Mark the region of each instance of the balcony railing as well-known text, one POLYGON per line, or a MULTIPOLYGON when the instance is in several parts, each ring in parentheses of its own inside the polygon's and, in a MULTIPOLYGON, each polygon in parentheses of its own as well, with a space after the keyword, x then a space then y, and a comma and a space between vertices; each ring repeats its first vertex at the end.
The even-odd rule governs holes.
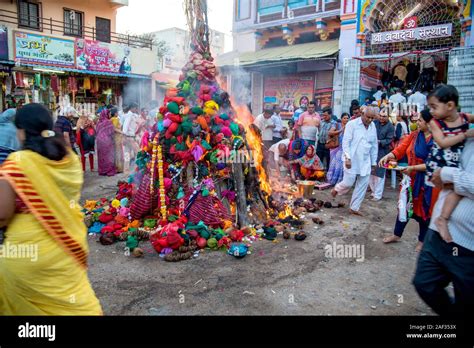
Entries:
MULTIPOLYGON (((77 38, 77 35, 68 35, 64 33, 71 28, 70 24, 50 18, 39 17, 35 17, 34 20, 30 20, 31 23, 35 23, 35 26, 28 26, 22 25, 19 21, 18 12, 0 9, 0 23, 6 23, 16 25, 18 28, 37 31, 46 34, 44 35, 51 34, 69 36, 72 38, 77 38)), ((108 41, 101 40, 104 42, 124 44, 131 47, 153 49, 153 40, 132 35, 98 30, 94 27, 82 26, 82 33, 81 37, 85 39, 98 40, 105 37, 109 39, 108 41)), ((76 32, 77 27, 74 27, 74 32, 76 32)), ((77 30, 77 32, 81 32, 81 30, 77 30)))
POLYGON ((258 14, 257 17, 256 23, 266 23, 280 20, 285 19, 290 19, 303 16, 314 14, 318 14, 329 11, 340 9, 340 0, 337 0, 328 2, 325 0, 315 0, 308 4, 308 5, 296 7, 288 5, 288 0, 286 0, 282 10, 277 12, 272 13, 268 13, 263 15, 258 14))

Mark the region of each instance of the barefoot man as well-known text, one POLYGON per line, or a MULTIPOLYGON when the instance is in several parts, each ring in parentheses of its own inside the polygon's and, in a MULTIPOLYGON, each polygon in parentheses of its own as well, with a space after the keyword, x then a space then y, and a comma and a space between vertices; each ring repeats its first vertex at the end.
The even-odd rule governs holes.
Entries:
POLYGON ((355 183, 355 187, 350 204, 350 213, 362 216, 359 210, 368 187, 370 175, 374 172, 377 162, 378 144, 376 127, 372 122, 377 114, 377 110, 373 107, 369 106, 364 111, 361 117, 347 123, 342 145, 344 164, 344 170, 343 181, 336 185, 331 194, 333 196, 347 194, 355 183))

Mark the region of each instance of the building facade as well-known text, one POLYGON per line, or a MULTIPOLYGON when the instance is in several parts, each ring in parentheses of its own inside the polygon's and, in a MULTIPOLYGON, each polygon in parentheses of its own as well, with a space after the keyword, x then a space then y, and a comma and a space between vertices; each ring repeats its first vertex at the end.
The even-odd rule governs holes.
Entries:
POLYGON ((396 67, 404 79, 404 89, 427 91, 439 83, 452 83, 460 90, 462 110, 474 113, 474 86, 471 82, 474 77, 474 56, 472 28, 472 0, 343 0, 339 1, 321 0, 234 0, 234 18, 233 29, 234 51, 223 55, 218 60, 222 79, 239 103, 248 104, 254 113, 259 113, 265 104, 278 104, 285 110, 287 115, 303 101, 314 99, 320 108, 330 104, 337 116, 348 111, 351 100, 356 99, 363 103, 364 98, 372 95, 378 85, 390 86, 396 67))
MULTIPOLYGON (((168 51, 163 58, 160 68, 160 72, 177 76, 180 74, 182 69, 187 62, 191 51, 190 45, 191 39, 189 31, 174 27, 158 31, 152 33, 157 41, 163 41, 168 49, 168 51)), ((225 45, 225 37, 224 33, 210 29, 211 54, 215 57, 224 53, 225 45)))
POLYGON ((391 1, 369 0, 358 0, 355 13, 351 15, 351 24, 341 31, 341 41, 347 39, 345 44, 341 46, 341 55, 343 70, 342 108, 348 110, 351 100, 356 99, 361 102, 374 93, 377 86, 389 87, 396 76, 403 88, 424 92, 428 92, 439 83, 449 83, 455 85, 460 93, 460 106, 463 111, 474 113, 474 89, 472 82, 474 75, 474 39, 472 33, 472 18, 473 12, 471 0, 395 0, 391 1))
POLYGON ((1 109, 23 102, 41 102, 54 111, 61 104, 68 102, 74 105, 96 105, 101 102, 120 104, 134 101, 144 105, 154 92, 150 74, 156 69, 157 57, 150 40, 116 33, 116 12, 118 8, 129 5, 127 0, 63 0, 59 6, 57 1, 51 0, 36 1, 32 0, 0 0, 0 80, 1 88, 0 105, 1 109))
POLYGON ((318 110, 328 106, 333 106, 335 114, 340 114, 342 69, 340 64, 341 54, 352 55, 346 50, 340 50, 344 43, 356 38, 352 33, 343 34, 343 30, 350 28, 355 17, 355 1, 325 0, 234 0, 234 16, 233 29, 234 51, 219 57, 217 62, 221 72, 221 77, 239 103, 249 104, 254 114, 260 113, 265 104, 279 105, 283 110, 282 115, 289 117, 296 108, 310 100, 316 100, 318 110))

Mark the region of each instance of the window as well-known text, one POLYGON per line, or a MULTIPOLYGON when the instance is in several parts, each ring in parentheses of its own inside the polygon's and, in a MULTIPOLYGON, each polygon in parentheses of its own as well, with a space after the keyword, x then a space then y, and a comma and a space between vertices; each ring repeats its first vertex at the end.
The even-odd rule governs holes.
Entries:
POLYGON ((285 4, 285 0, 258 0, 258 12, 260 15, 264 15, 276 13, 281 12, 284 10, 285 4))
POLYGON ((68 9, 64 8, 64 35, 67 35, 81 37, 83 36, 83 20, 84 16, 83 12, 76 11, 72 9, 68 9))
POLYGON ((307 6, 313 3, 311 2, 313 1, 303 0, 288 0, 288 7, 291 9, 293 9, 307 6))
POLYGON ((36 2, 20 0, 18 2, 18 11, 19 27, 24 27, 32 29, 41 30, 41 4, 36 2))
POLYGON ((249 19, 251 15, 251 0, 236 0, 237 7, 236 10, 236 19, 238 20, 249 19))
POLYGON ((108 19, 97 17, 96 18, 96 39, 99 41, 110 43, 111 41, 111 21, 108 19))

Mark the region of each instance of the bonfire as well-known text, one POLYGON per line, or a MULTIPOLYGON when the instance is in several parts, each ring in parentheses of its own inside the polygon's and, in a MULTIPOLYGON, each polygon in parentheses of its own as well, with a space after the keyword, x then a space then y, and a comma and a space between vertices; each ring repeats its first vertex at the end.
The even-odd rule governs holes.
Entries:
POLYGON ((149 240, 156 251, 163 255, 166 261, 178 261, 191 258, 196 251, 202 248, 233 250, 232 243, 248 242, 258 237, 257 223, 264 226, 263 237, 272 241, 276 236, 275 227, 281 223, 270 218, 278 218, 282 221, 303 224, 293 213, 291 205, 271 205, 271 188, 262 164, 263 160, 262 141, 259 134, 251 127, 254 119, 246 106, 233 106, 229 94, 222 89, 216 79, 218 73, 210 50, 206 0, 185 0, 185 8, 188 24, 192 34, 192 52, 187 63, 184 67, 177 86, 168 90, 157 115, 157 124, 144 134, 137 160, 137 171, 131 175, 128 183, 120 183, 118 195, 112 202, 102 200, 88 206, 85 210, 90 232, 100 231, 102 244, 110 244, 117 240, 126 241, 128 247, 137 258, 143 255, 142 250, 135 251, 140 240, 149 240), (237 152, 247 153, 254 161, 226 161, 237 152))

